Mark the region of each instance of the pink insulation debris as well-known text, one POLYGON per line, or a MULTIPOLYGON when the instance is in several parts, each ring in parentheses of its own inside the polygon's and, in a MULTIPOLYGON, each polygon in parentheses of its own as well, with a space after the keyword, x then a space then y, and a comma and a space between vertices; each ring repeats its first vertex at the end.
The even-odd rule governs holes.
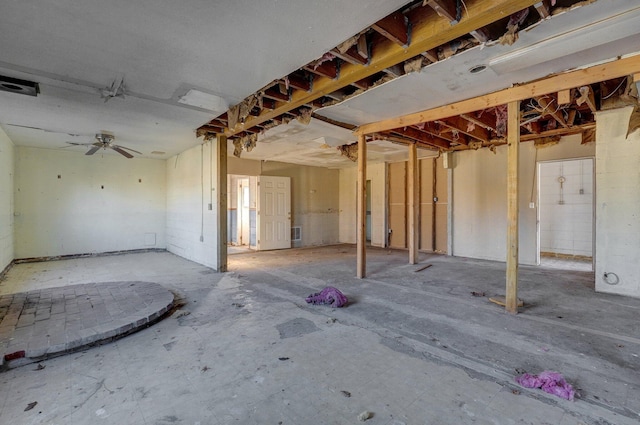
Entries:
POLYGON ((316 304, 327 304, 332 306, 330 307, 342 307, 347 305, 348 301, 347 297, 339 290, 334 287, 325 287, 321 292, 312 294, 307 297, 306 300, 307 303, 316 304))
POLYGON ((515 379, 519 384, 526 388, 540 388, 547 393, 552 394, 567 400, 574 400, 575 392, 571 385, 567 383, 563 376, 560 373, 551 371, 544 371, 537 376, 525 373, 515 379))

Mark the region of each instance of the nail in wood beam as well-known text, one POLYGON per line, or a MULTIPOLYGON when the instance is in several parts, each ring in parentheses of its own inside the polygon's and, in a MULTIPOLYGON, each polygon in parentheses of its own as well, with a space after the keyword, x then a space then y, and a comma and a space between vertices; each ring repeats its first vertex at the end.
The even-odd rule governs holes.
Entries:
POLYGON ((519 249, 518 228, 518 217, 519 213, 518 200, 518 180, 519 158, 520 132, 519 118, 520 116, 520 101, 514 101, 508 103, 508 117, 507 136, 508 140, 507 163, 507 245, 506 272, 506 311, 513 314, 517 314, 517 297, 519 249))
POLYGON ((417 147, 415 143, 409 145, 408 178, 408 192, 409 202, 408 221, 409 241, 409 264, 416 264, 418 261, 418 252, 419 230, 418 219, 419 193, 417 147))
MULTIPOLYGON (((217 260, 218 272, 227 272, 227 137, 223 134, 218 134, 216 142, 217 158, 216 164, 217 172, 216 185, 217 183, 217 193, 216 197, 217 205, 217 260)), ((214 147, 212 141, 211 150, 214 147)))
POLYGON ((366 138, 364 134, 358 137, 358 175, 357 198, 357 274, 357 278, 362 278, 366 277, 366 138))

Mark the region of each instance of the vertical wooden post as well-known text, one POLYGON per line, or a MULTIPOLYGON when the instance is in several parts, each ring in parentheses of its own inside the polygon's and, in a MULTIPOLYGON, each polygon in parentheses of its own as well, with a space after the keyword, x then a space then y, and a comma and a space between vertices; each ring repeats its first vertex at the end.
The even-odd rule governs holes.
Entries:
POLYGON ((366 277, 366 160, 366 135, 358 135, 358 171, 357 194, 357 277, 362 278, 366 277))
POLYGON ((517 314, 517 294, 518 272, 518 262, 519 258, 518 251, 519 246, 518 231, 518 217, 519 213, 518 198, 518 180, 519 158, 520 132, 520 101, 513 101, 508 104, 508 123, 507 130, 508 134, 507 171, 507 221, 508 225, 507 234, 506 279, 506 311, 513 314, 517 314))
POLYGON ((409 199, 408 218, 408 226, 409 264, 416 264, 418 261, 418 250, 419 232, 418 219, 419 197, 417 146, 415 143, 409 145, 408 176, 408 195, 409 199))
MULTIPOLYGON (((217 256, 218 272, 227 272, 227 205, 227 137, 223 134, 217 134, 217 151, 216 162, 217 176, 216 180, 217 194, 216 198, 217 204, 217 256)), ((213 149, 213 141, 211 146, 213 149)))

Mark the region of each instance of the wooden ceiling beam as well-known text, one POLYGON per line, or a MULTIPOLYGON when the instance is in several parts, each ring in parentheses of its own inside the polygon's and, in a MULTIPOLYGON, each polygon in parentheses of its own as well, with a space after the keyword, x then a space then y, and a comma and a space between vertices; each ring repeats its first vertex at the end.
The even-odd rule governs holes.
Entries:
MULTIPOLYGON (((439 17, 436 13, 426 14, 412 22, 411 41, 410 46, 404 47, 383 38, 372 49, 370 62, 367 67, 345 63, 340 67, 340 75, 333 78, 322 76, 314 79, 312 92, 306 92, 299 90, 292 93, 290 102, 280 105, 272 111, 264 110, 259 117, 248 116, 244 123, 238 123, 234 129, 227 129, 226 136, 231 136, 242 130, 244 126, 250 127, 278 116, 284 112, 312 102, 314 100, 379 72, 384 69, 436 48, 441 45, 467 34, 471 31, 485 26, 503 17, 519 11, 534 4, 537 0, 467 0, 468 18, 463 19, 459 24, 453 26, 439 17)), ((309 67, 304 67, 308 71, 313 72, 309 67)))
POLYGON ((564 117, 559 111, 554 104, 558 105, 556 100, 552 98, 552 102, 548 102, 545 97, 535 97, 534 99, 540 106, 544 112, 542 115, 549 115, 553 117, 561 126, 567 128, 568 126, 564 117))
POLYGON ((512 87, 495 92, 446 105, 398 117, 360 126, 356 133, 361 134, 375 133, 437 120, 506 104, 510 101, 527 99, 579 86, 591 84, 640 72, 640 55, 636 55, 585 68, 561 73, 542 79, 512 87))
POLYGON ((400 12, 395 12, 372 25, 371 28, 382 35, 400 46, 407 46, 409 43, 409 25, 408 18, 400 12))
POLYGON ((343 53, 340 52, 336 49, 332 49, 331 54, 343 60, 352 64, 359 65, 368 65, 368 58, 361 56, 358 51, 356 44, 343 53))
POLYGON ((531 134, 521 135, 520 138, 521 141, 527 141, 536 140, 544 137, 559 136, 564 136, 581 133, 586 130, 595 129, 597 123, 593 122, 594 123, 590 123, 567 128, 559 128, 551 130, 541 132, 537 134, 531 134))
POLYGON ((489 131, 482 127, 476 126, 472 130, 468 129, 468 122, 463 118, 458 116, 440 120, 436 121, 443 125, 453 129, 461 133, 483 142, 488 142, 490 139, 489 131))
POLYGON ((445 149, 449 149, 452 145, 446 141, 432 136, 417 129, 410 127, 400 129, 395 129, 391 132, 402 136, 434 146, 440 148, 445 149))
POLYGON ((495 132, 496 122, 495 116, 491 116, 485 113, 478 117, 477 117, 472 114, 461 114, 460 117, 476 125, 491 131, 495 132))
POLYGON ((295 74, 290 74, 288 77, 289 85, 294 88, 299 90, 303 90, 309 92, 312 88, 312 82, 310 78, 304 78, 295 74))
MULTIPOLYGON (((456 24, 458 23, 456 6, 452 0, 427 0, 426 3, 429 6, 441 16, 449 20, 452 25, 456 24)), ((469 32, 469 34, 479 42, 482 43, 489 41, 491 36, 482 28, 478 28, 469 32)))
POLYGON ((265 97, 269 99, 278 100, 282 101, 287 102, 291 99, 290 98, 289 94, 284 94, 280 92, 281 91, 276 88, 270 88, 264 92, 264 97, 265 97))

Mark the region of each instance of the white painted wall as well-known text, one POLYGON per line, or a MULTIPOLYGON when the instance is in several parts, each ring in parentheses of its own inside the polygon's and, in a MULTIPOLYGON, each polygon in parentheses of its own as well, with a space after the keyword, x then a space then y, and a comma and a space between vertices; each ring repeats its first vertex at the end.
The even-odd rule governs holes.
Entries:
MULTIPOLYGON (((382 247, 386 246, 386 163, 376 163, 374 164, 367 164, 367 180, 371 180, 371 245, 382 247)), ((340 213, 339 218, 340 243, 356 243, 356 234, 357 166, 340 170, 340 188, 339 199, 340 205, 339 209, 340 213)))
MULTIPOLYGON (((455 153, 455 167, 453 171, 453 211, 452 224, 453 240, 452 255, 500 261, 505 261, 506 255, 507 200, 506 181, 507 160, 506 153, 506 146, 499 146, 495 154, 485 148, 477 151, 460 151, 455 153)), ((533 192, 533 202, 537 199, 534 174, 536 162, 560 159, 593 157, 595 153, 595 143, 581 145, 581 136, 569 136, 562 139, 558 145, 538 149, 537 157, 533 143, 523 142, 520 148, 519 197, 519 256, 521 264, 535 265, 537 261, 537 210, 529 208, 533 192)))
POLYGON ((217 270, 217 216, 216 205, 217 145, 215 141, 194 147, 167 160, 166 165, 167 184, 166 207, 166 226, 167 250, 175 254, 217 270), (208 209, 208 203, 212 203, 212 210, 208 209))
POLYGON ((576 256, 592 257, 593 248, 593 158, 544 162, 539 164, 539 180, 540 252, 545 253, 562 254, 576 256), (561 176, 564 180, 561 185, 558 180, 561 176))
POLYGON ((618 109, 597 113, 596 152, 596 246, 595 279, 597 291, 621 294, 640 297, 640 135, 639 130, 626 137, 629 118, 632 108, 618 109), (616 273, 607 279, 611 282, 619 281, 616 285, 606 284, 604 273, 616 273))
POLYGON ((14 258, 14 221, 13 217, 14 211, 14 145, 4 131, 0 127, 0 273, 11 263, 14 258))
POLYGON ((165 161, 135 158, 129 159, 116 155, 98 153, 91 157, 75 152, 17 146, 15 158, 15 258, 24 258, 53 256, 165 247, 165 161))

